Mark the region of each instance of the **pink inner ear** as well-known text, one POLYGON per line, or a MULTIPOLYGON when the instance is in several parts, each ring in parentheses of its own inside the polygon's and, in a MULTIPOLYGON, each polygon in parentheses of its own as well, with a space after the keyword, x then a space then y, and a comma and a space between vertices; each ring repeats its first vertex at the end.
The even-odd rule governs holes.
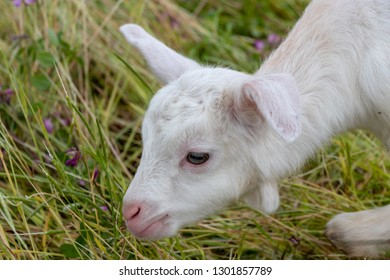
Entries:
POLYGON ((250 90, 250 85, 244 84, 243 89, 243 94, 239 94, 236 99, 232 105, 232 114, 235 120, 237 120, 240 124, 247 132, 251 133, 255 131, 264 123, 265 119, 261 112, 259 111, 257 106, 253 99, 249 98, 243 98, 246 96, 245 92, 250 90))
POLYGON ((301 110, 299 102, 299 93, 293 77, 288 74, 275 74, 271 75, 256 75, 251 80, 244 84, 243 89, 244 97, 256 105, 258 111, 262 114, 269 124, 285 141, 290 142, 294 141, 301 134, 301 124, 300 120, 301 114, 301 110))

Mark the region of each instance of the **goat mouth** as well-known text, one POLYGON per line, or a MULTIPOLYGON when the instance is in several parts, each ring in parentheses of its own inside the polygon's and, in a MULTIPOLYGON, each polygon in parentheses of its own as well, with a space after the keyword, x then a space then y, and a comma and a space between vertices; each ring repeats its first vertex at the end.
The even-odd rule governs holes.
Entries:
POLYGON ((133 231, 133 233, 137 238, 142 239, 148 239, 148 240, 161 238, 160 237, 160 235, 163 235, 164 229, 160 228, 165 225, 167 220, 168 220, 169 216, 170 215, 166 214, 157 217, 148 222, 141 230, 137 231, 133 231), (159 229, 161 229, 157 232, 155 232, 159 229))

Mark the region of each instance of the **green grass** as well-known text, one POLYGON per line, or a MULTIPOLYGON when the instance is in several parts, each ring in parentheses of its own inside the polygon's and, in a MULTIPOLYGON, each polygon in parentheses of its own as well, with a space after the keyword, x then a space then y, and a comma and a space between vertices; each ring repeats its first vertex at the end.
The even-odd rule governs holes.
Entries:
POLYGON ((239 204, 183 230, 176 237, 156 242, 138 242, 125 228, 121 213, 122 197, 136 170, 142 149, 139 130, 143 114, 152 95, 161 86, 151 74, 139 54, 125 42, 118 30, 119 25, 129 22, 138 23, 175 49, 203 63, 217 64, 248 72, 256 70, 273 46, 268 46, 261 54, 252 46, 256 39, 266 40, 268 34, 275 33, 283 37, 299 17, 308 1, 257 0, 235 1, 220 0, 198 1, 122 1, 106 0, 84 1, 39 1, 34 5, 15 8, 10 1, 0 1, 0 86, 15 90, 9 104, 0 98, 0 259, 346 259, 347 257, 328 242, 323 233, 327 221, 338 212, 362 210, 390 203, 390 188, 389 163, 380 144, 365 132, 357 132, 337 138, 310 160, 301 173, 281 183, 282 205, 276 214, 267 216, 239 204), (76 168, 65 165, 71 156, 65 152, 76 146, 82 155, 76 168), (52 133, 47 132, 43 124, 49 118, 55 126, 52 133), (95 170, 100 171, 96 179, 95 170))

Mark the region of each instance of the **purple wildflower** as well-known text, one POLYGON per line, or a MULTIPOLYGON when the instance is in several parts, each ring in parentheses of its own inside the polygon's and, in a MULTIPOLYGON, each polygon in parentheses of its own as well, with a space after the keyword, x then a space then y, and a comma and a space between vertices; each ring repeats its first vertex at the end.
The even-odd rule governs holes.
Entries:
POLYGON ((23 3, 23 1, 21 0, 14 0, 12 1, 15 7, 20 7, 23 3))
POLYGON ((176 19, 172 18, 171 20, 170 18, 170 24, 172 29, 178 29, 179 27, 179 23, 176 19))
POLYGON ((96 181, 97 177, 98 179, 99 173, 99 169, 96 167, 94 170, 92 177, 92 180, 95 181, 96 181))
POLYGON ((30 5, 35 3, 37 1, 35 0, 24 0, 24 3, 23 0, 12 0, 13 3, 15 7, 21 7, 23 3, 26 5, 30 5))
POLYGON ((77 166, 79 161, 81 157, 81 152, 76 148, 72 148, 65 152, 70 156, 73 158, 66 160, 65 165, 73 167, 75 167, 77 166))
POLYGON ((78 181, 78 185, 82 187, 85 187, 86 185, 87 184, 85 180, 81 179, 79 180, 78 181))
POLYGON ((9 88, 7 89, 3 92, 7 95, 13 95, 14 93, 15 92, 11 89, 9 88))
POLYGON ((109 210, 108 206, 104 205, 102 206, 99 207, 99 208, 104 211, 108 211, 109 210))
POLYGON ((54 132, 54 125, 51 119, 50 118, 47 118, 43 119, 43 121, 46 131, 51 134, 52 133, 54 132))
POLYGON ((60 124, 66 127, 68 127, 71 123, 71 119, 67 117, 64 117, 60 112, 56 112, 55 114, 54 112, 54 115, 57 119, 60 124))
POLYGON ((281 40, 280 36, 276 35, 278 34, 272 33, 270 34, 269 35, 267 39, 268 41, 271 45, 277 45, 280 41, 281 40))
POLYGON ((68 118, 58 118, 59 122, 64 126, 68 127, 71 123, 71 120, 68 118))
POLYGON ((257 40, 254 42, 254 46, 257 51, 262 52, 264 50, 265 46, 265 45, 264 41, 260 40, 257 40))
POLYGON ((9 105, 10 103, 11 98, 14 93, 14 91, 13 90, 9 88, 3 91, 2 92, 2 88, 0 85, 0 103, 3 102, 9 105))
POLYGON ((288 240, 294 245, 296 246, 299 245, 301 240, 299 240, 301 239, 294 236, 291 236, 288 240))
POLYGON ((24 40, 29 38, 29 36, 25 34, 21 34, 23 35, 12 35, 10 39, 12 40, 10 41, 19 41, 24 40))

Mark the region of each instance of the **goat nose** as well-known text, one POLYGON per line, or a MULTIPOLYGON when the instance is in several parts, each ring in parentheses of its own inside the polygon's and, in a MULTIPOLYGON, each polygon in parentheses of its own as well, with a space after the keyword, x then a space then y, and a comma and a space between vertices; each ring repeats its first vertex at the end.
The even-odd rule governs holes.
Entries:
POLYGON ((125 205, 123 207, 123 216, 127 222, 128 221, 129 221, 136 218, 139 215, 141 211, 141 204, 139 203, 133 203, 135 204, 125 205))

